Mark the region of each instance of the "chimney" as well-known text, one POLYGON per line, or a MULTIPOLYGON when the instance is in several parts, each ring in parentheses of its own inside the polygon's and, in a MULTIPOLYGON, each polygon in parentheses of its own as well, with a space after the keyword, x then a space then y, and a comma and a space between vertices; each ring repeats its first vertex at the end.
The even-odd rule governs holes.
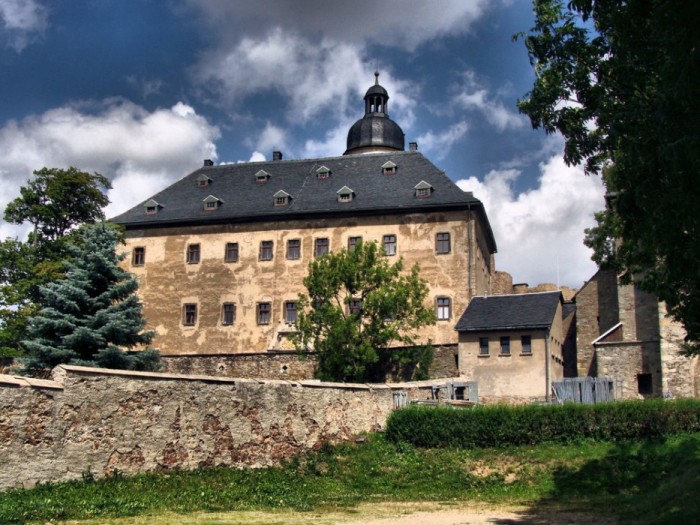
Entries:
POLYGON ((410 142, 409 145, 409 151, 417 151, 418 149, 418 147, 417 142, 410 142))
POLYGON ((273 155, 272 160, 274 161, 278 161, 282 160, 283 156, 282 152, 278 150, 274 150, 276 151, 273 151, 273 155))
POLYGON ((209 166, 213 166, 214 164, 212 160, 208 159, 204 159, 203 164, 205 167, 209 166))

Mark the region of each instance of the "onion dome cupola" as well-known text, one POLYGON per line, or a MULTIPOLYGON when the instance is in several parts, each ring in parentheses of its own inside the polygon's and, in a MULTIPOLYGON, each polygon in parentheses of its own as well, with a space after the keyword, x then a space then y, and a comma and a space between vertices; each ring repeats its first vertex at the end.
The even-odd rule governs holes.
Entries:
POLYGON ((379 72, 375 72, 375 84, 368 89, 364 97, 365 105, 365 113, 364 117, 355 122, 348 132, 346 155, 364 153, 369 153, 389 151, 404 151, 404 134, 399 125, 389 118, 387 109, 389 96, 385 88, 378 83, 379 72))

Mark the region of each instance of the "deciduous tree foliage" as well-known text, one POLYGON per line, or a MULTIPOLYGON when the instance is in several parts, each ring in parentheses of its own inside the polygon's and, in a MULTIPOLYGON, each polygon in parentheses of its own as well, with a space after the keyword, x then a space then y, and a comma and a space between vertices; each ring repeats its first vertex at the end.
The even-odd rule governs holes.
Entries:
POLYGON ((700 189, 700 2, 669 0, 574 0, 566 4, 558 0, 534 0, 536 23, 524 40, 537 76, 531 91, 519 103, 520 110, 529 116, 535 128, 542 128, 548 133, 560 132, 565 138, 565 161, 570 164, 584 163, 587 174, 601 174, 608 190, 608 208, 596 215, 598 226, 586 231, 586 244, 595 250, 594 260, 600 265, 640 280, 641 286, 666 302, 670 314, 686 326, 688 350, 697 352, 700 333, 700 216, 697 210, 700 189))
POLYGON ((72 233, 78 226, 104 219, 103 207, 110 203, 103 192, 111 187, 109 181, 100 174, 89 174, 72 167, 67 169, 45 168, 34 172, 34 178, 20 189, 20 196, 9 203, 4 212, 4 221, 16 224, 29 223, 33 227, 26 242, 10 238, 0 241, 0 355, 18 355, 22 353, 20 342, 25 334, 27 318, 36 313, 36 305, 40 298, 39 287, 61 277, 64 258, 69 256, 67 246, 75 241, 72 233))
POLYGON ((393 367, 408 367, 416 378, 424 378, 433 356, 432 346, 413 346, 417 329, 435 322, 435 312, 424 305, 429 289, 419 275, 419 268, 416 264, 409 273, 403 273, 402 259, 392 265, 376 243, 360 243, 352 250, 343 249, 339 252, 327 254, 310 262, 308 276, 303 280, 309 294, 299 295, 299 311, 295 344, 298 350, 315 350, 318 356, 317 377, 324 380, 359 382, 383 381, 393 367), (399 343, 410 348, 399 350, 388 348, 391 343, 399 343))
POLYGON ((25 367, 28 372, 39 375, 59 364, 68 364, 114 368, 148 370, 158 368, 159 356, 155 350, 147 350, 129 355, 123 350, 149 344, 153 336, 153 332, 144 332, 145 321, 142 315, 142 305, 136 293, 138 286, 137 278, 119 266, 119 261, 126 256, 115 251, 122 234, 115 226, 100 223, 83 227, 79 233, 81 244, 68 247, 71 257, 65 264, 65 277, 41 287, 41 311, 30 319, 27 339, 23 342, 29 353, 25 367))

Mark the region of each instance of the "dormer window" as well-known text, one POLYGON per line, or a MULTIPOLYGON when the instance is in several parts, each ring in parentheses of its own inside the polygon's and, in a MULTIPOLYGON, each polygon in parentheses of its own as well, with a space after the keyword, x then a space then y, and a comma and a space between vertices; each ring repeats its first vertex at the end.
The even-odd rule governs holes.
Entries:
POLYGON ((203 174, 199 175, 196 180, 197 183, 197 187, 202 188, 204 188, 210 185, 212 181, 209 177, 203 174))
POLYGON ((273 197, 275 206, 286 206, 291 201, 291 196, 286 192, 280 189, 273 197))
POLYGON ((330 178, 331 174, 331 170, 325 166, 322 166, 316 170, 317 178, 320 179, 325 179, 330 178))
POLYGON ((415 192, 415 198, 426 198, 431 196, 433 189, 432 185, 424 181, 419 182, 414 188, 415 192))
POLYGON ((270 178, 270 174, 263 170, 259 170, 255 175, 256 183, 261 184, 263 184, 267 182, 270 178))
POLYGON ((145 203, 145 214, 150 215, 154 215, 163 207, 153 199, 151 199, 145 203))
POLYGON ((222 204, 221 200, 212 195, 210 195, 204 199, 203 198, 204 208, 205 211, 213 211, 217 209, 222 204))
POLYGON ((382 165, 382 174, 387 175, 391 175, 395 174, 397 170, 397 166, 394 162, 390 161, 388 161, 382 165))
POLYGON ((354 193, 351 189, 346 186, 337 191, 337 198, 338 202, 348 202, 352 201, 354 197, 354 193))

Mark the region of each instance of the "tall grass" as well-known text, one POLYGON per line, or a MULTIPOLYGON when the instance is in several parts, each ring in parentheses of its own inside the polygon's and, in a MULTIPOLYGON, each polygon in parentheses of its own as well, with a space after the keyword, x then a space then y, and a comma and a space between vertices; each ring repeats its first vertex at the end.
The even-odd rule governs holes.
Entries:
POLYGON ((476 501, 497 504, 528 504, 532 510, 554 506, 616 516, 634 523, 692 523, 700 513, 700 479, 700 433, 675 435, 664 440, 615 442, 582 441, 576 447, 550 443, 533 446, 475 449, 422 449, 404 442, 396 444, 388 441, 380 434, 370 435, 365 443, 347 443, 295 459, 280 467, 246 471, 223 468, 150 474, 94 480, 87 472, 81 481, 38 486, 30 490, 14 490, 0 493, 0 523, 7 524, 143 515, 244 510, 294 509, 303 511, 353 506, 362 502, 387 501, 476 501))

